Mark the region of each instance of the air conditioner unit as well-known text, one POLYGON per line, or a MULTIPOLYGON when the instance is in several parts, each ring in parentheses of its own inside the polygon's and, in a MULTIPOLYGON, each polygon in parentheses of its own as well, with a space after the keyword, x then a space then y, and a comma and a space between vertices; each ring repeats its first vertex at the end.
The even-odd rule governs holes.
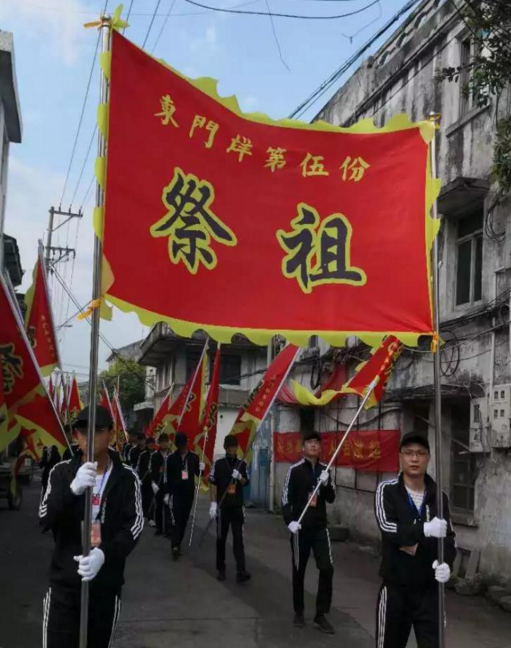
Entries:
POLYGON ((491 445, 495 448, 507 448, 511 447, 511 385, 506 384, 502 385, 494 385, 490 397, 490 410, 489 414, 490 418, 491 434, 491 445))

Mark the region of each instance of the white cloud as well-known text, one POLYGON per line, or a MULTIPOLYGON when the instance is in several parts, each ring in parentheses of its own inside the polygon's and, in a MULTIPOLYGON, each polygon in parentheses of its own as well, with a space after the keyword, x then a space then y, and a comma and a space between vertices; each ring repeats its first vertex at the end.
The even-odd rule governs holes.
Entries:
POLYGON ((254 111, 258 107, 259 103, 258 97, 253 96, 247 96, 239 100, 242 110, 246 112, 254 111))
POLYGON ((205 51, 212 53, 217 50, 218 42, 218 33, 215 24, 210 24, 206 29, 204 36, 191 40, 190 45, 190 50, 194 52, 205 51))
POLYGON ((95 16, 86 5, 77 0, 54 0, 53 6, 51 0, 0 0, 0 19, 5 29, 15 32, 15 37, 19 34, 24 34, 36 38, 43 47, 47 47, 54 57, 62 59, 65 65, 70 66, 74 65, 78 60, 81 47, 89 44, 91 33, 84 30, 83 23, 95 16))

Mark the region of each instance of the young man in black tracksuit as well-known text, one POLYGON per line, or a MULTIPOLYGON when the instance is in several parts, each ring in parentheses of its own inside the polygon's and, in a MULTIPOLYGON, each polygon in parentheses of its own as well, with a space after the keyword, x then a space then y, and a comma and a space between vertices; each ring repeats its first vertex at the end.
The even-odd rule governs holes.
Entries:
POLYGON ((172 553, 173 557, 176 561, 181 554, 181 544, 185 534, 188 521, 193 504, 195 493, 195 480, 205 468, 200 462, 198 455, 194 452, 188 450, 188 438, 185 433, 177 432, 175 439, 176 451, 171 454, 167 462, 167 493, 165 497, 165 503, 171 508, 173 524, 171 531, 172 553))
POLYGON ((443 520, 437 517, 436 495, 437 491, 435 481, 426 474, 430 458, 430 449, 427 437, 409 432, 401 441, 400 455, 402 471, 398 479, 381 483, 377 489, 375 505, 376 518, 382 534, 382 559, 380 573, 383 581, 378 598, 376 644, 377 648, 405 648, 413 626, 419 648, 438 648, 439 643, 438 584, 448 582, 456 554, 455 535, 451 524, 448 497, 443 493, 443 520), (438 564, 438 538, 444 538, 445 563, 438 564))
POLYGON ((296 628, 305 626, 304 613, 304 581, 308 561, 312 550, 319 573, 319 580, 314 623, 319 630, 327 634, 334 634, 334 630, 325 616, 330 610, 332 598, 332 587, 334 570, 329 533, 327 527, 326 503, 333 503, 335 496, 335 486, 325 465, 319 461, 321 450, 321 438, 318 432, 312 432, 304 436, 303 445, 303 459, 289 468, 282 496, 283 517, 291 533, 291 543, 293 570, 293 584, 294 624, 296 628), (298 521, 318 483, 321 485, 301 523, 298 521))
POLYGON ((233 549, 237 570, 237 582, 241 583, 250 579, 251 575, 247 572, 244 548, 243 534, 244 516, 245 518, 243 489, 249 482, 246 462, 237 458, 238 442, 235 435, 227 435, 224 441, 225 456, 216 460, 213 465, 209 476, 211 501, 210 510, 210 519, 216 519, 217 527, 216 562, 218 581, 224 581, 226 577, 226 543, 230 527, 232 528, 233 544, 233 549))
POLYGON ((50 587, 44 599, 43 632, 43 648, 78 648, 79 639, 81 580, 90 581, 88 648, 108 648, 112 643, 121 608, 121 590, 124 580, 125 560, 136 544, 143 528, 143 519, 138 478, 130 467, 122 464, 117 453, 108 448, 113 436, 110 412, 97 406, 94 448, 95 463, 86 463, 88 407, 81 412, 76 423, 80 452, 74 457, 55 466, 50 475, 47 491, 41 504, 39 514, 42 528, 53 532, 55 544, 50 570, 50 587), (85 492, 88 487, 93 489, 92 510, 91 551, 88 557, 82 557, 82 527, 85 505, 85 492))
POLYGON ((135 471, 140 479, 141 486, 143 510, 145 518, 151 518, 149 522, 149 526, 155 526, 152 518, 152 514, 154 509, 153 505, 153 496, 151 468, 151 458, 155 450, 155 443, 154 438, 150 437, 145 439, 145 449, 140 453, 135 467, 135 471))
POLYGON ((135 445, 129 449, 127 462, 132 468, 136 469, 140 455, 145 450, 146 438, 144 434, 139 434, 137 437, 137 441, 135 445))
POLYGON ((169 436, 165 433, 161 433, 158 439, 159 450, 153 453, 150 466, 151 470, 151 485, 154 496, 155 519, 156 531, 155 535, 168 535, 170 528, 170 513, 164 503, 164 499, 167 492, 167 463, 170 456, 169 447, 169 436))
POLYGON ((44 446, 41 459, 39 462, 39 466, 42 470, 41 477, 42 492, 41 493, 41 501, 44 497, 47 489, 49 475, 54 466, 58 464, 61 460, 59 452, 56 446, 44 446))
POLYGON ((131 450, 137 445, 138 437, 136 433, 132 431, 128 431, 128 441, 123 444, 121 453, 121 457, 122 461, 129 464, 130 463, 129 458, 131 450))

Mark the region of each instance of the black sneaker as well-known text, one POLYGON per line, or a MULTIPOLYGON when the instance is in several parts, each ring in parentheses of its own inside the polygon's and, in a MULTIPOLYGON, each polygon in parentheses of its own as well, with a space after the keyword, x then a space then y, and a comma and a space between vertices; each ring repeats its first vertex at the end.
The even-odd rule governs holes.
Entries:
POLYGON ((324 615, 317 615, 314 619, 314 624, 317 629, 323 633, 331 635, 335 635, 335 631, 324 615))
POLYGON ((217 580, 220 582, 222 582, 226 580, 226 572, 224 571, 218 571, 217 576, 217 580))
POLYGON ((238 573, 236 579, 238 583, 242 583, 247 581, 251 579, 251 574, 246 571, 244 571, 238 573))
POLYGON ((305 625, 305 621, 303 613, 296 613, 293 620, 293 626, 299 628, 303 628, 305 625))
POLYGON ((181 554, 179 547, 173 547, 172 550, 172 555, 174 561, 178 560, 181 554))
POLYGON ((156 536, 160 536, 162 535, 162 531, 157 529, 158 530, 156 530, 154 535, 156 536))

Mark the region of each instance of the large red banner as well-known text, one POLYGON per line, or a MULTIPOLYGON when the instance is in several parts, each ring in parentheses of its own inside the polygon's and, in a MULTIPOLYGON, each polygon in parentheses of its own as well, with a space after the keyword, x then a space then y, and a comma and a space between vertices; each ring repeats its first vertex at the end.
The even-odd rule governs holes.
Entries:
MULTIPOLYGON (((400 430, 359 430, 351 432, 335 462, 337 466, 354 468, 359 471, 374 472, 392 472, 397 473, 399 469, 399 452, 400 430)), ((303 436, 300 432, 282 433, 276 432, 275 437, 275 461, 280 462, 294 463, 302 457, 302 442, 303 436)), ((330 460, 343 436, 343 431, 336 432, 325 432, 321 434, 322 440, 322 457, 326 462, 330 460)))
POLYGON ((373 346, 388 332, 413 345, 418 334, 431 334, 433 329, 428 276, 428 256, 435 229, 428 214, 435 188, 428 171, 428 145, 434 129, 429 123, 412 124, 402 114, 380 129, 366 121, 347 129, 320 122, 309 125, 288 120, 275 122, 260 114, 242 114, 234 97, 221 99, 211 78, 191 82, 113 32, 104 220, 96 219, 103 232, 106 298, 124 311, 135 311, 146 324, 166 320, 177 333, 188 336, 200 328, 222 342, 240 330, 255 342, 265 343, 277 332, 302 345, 311 333, 320 333, 325 340, 338 344, 353 332, 373 346), (143 271, 134 271, 133 258, 143 271))

